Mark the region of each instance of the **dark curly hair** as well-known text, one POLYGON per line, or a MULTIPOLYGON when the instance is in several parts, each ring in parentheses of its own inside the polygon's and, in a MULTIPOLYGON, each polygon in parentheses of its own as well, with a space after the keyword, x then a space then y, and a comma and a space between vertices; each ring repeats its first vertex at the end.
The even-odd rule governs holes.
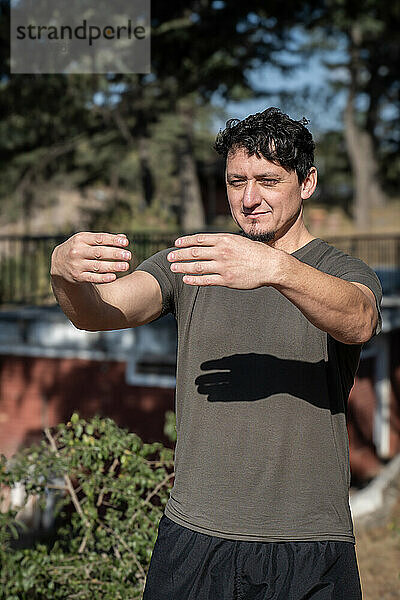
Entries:
POLYGON ((272 162, 277 163, 289 171, 296 171, 300 185, 304 181, 310 169, 314 164, 314 151, 315 145, 311 133, 305 126, 309 121, 304 118, 300 120, 294 120, 277 108, 271 107, 262 112, 251 115, 242 120, 236 119, 227 120, 226 127, 217 134, 214 149, 226 158, 230 152, 240 148, 246 148, 250 156, 255 154, 259 158, 263 157, 272 162))

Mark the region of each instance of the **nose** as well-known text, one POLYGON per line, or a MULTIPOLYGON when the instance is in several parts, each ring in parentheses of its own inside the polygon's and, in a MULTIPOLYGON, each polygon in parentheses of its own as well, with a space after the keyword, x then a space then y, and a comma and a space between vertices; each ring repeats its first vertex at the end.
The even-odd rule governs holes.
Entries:
POLYGON ((243 194, 243 207, 247 209, 251 209, 258 205, 262 202, 262 198, 260 195, 257 184, 255 180, 248 180, 243 194))

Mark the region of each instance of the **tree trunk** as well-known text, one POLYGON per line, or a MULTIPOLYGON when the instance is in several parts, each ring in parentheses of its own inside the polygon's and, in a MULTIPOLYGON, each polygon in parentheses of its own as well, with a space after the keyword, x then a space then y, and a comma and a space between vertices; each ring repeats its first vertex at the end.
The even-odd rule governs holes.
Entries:
POLYGON ((141 177, 143 193, 146 207, 150 207, 152 203, 154 195, 154 185, 153 176, 150 163, 149 142, 149 138, 143 134, 138 137, 138 148, 141 171, 141 177))
POLYGON ((30 236, 31 232, 31 227, 32 223, 31 222, 33 209, 34 199, 34 194, 30 186, 27 186, 23 191, 23 225, 24 235, 30 236))
POLYGON ((136 124, 131 133, 127 123, 120 110, 119 105, 112 111, 112 115, 116 124, 128 147, 137 149, 139 155, 140 175, 144 200, 144 206, 149 207, 152 203, 155 189, 153 176, 150 162, 149 141, 149 137, 146 116, 144 112, 140 110, 137 111, 136 120, 136 124))
POLYGON ((356 122, 354 103, 358 88, 358 76, 360 63, 359 50, 361 31, 357 25, 353 25, 350 35, 350 60, 349 64, 350 78, 350 84, 348 97, 344 113, 345 137, 350 163, 352 168, 354 185, 353 214, 357 229, 367 229, 371 226, 370 213, 372 207, 385 205, 386 196, 380 184, 377 163, 374 150, 373 135, 366 129, 361 129, 356 122))
POLYGON ((186 232, 205 229, 205 215, 196 165, 193 150, 193 111, 192 107, 180 105, 178 109, 180 119, 182 127, 182 133, 180 137, 179 158, 179 173, 181 192, 181 200, 179 220, 181 229, 186 232))
POLYGON ((370 211, 373 206, 381 206, 385 203, 386 197, 378 181, 378 169, 373 150, 373 146, 371 137, 368 132, 359 128, 356 123, 352 103, 348 100, 345 112, 345 135, 346 143, 353 174, 354 186, 353 215, 355 220, 355 224, 358 229, 367 229, 370 225, 370 211))

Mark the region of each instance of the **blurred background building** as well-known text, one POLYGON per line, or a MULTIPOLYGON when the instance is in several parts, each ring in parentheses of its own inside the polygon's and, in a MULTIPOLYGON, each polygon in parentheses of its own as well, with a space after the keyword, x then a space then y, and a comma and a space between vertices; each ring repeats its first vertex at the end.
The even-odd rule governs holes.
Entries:
POLYGON ((197 231, 236 231, 225 196, 223 163, 212 147, 216 132, 231 117, 239 118, 275 105, 296 118, 306 116, 317 143, 318 190, 305 206, 305 220, 312 233, 368 263, 379 275, 384 289, 382 334, 365 345, 348 409, 352 485, 362 485, 378 474, 385 463, 400 451, 400 284, 399 107, 400 14, 397 3, 361 2, 228 2, 221 0, 166 3, 159 0, 152 3, 152 73, 147 75, 98 74, 84 75, 9 75, 6 38, 8 2, 0 1, 2 30, 0 104, 3 113, 0 123, 0 451, 8 456, 41 437, 43 428, 67 420, 75 410, 85 417, 102 413, 148 440, 170 443, 163 431, 165 413, 174 407, 176 328, 171 315, 134 330, 92 333, 76 330, 56 305, 49 283, 50 255, 55 246, 77 231, 125 232, 129 237, 134 257, 132 268, 158 250, 171 246, 177 235, 197 231))

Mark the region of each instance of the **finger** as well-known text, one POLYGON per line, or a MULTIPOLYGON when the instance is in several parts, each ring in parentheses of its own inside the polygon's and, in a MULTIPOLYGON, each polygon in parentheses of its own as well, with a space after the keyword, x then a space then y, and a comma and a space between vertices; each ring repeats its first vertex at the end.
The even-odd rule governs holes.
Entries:
POLYGON ((99 273, 120 272, 125 271, 129 269, 129 263, 125 262, 113 262, 101 260, 85 260, 84 263, 85 272, 99 273))
POLYGON ((179 250, 175 250, 171 252, 167 255, 167 260, 171 262, 175 261, 184 260, 191 260, 194 258, 198 258, 202 260, 212 259, 215 258, 215 249, 211 247, 207 247, 201 248, 197 246, 192 247, 179 250))
POLYGON ((200 368, 205 371, 212 370, 231 370, 233 362, 229 357, 225 357, 222 359, 213 359, 205 361, 201 364, 200 368))
POLYGON ((212 246, 222 239, 226 234, 195 234, 193 235, 183 236, 176 239, 174 245, 180 247, 184 247, 196 245, 212 246))
POLYGON ((89 246, 85 254, 85 258, 96 260, 110 260, 112 259, 122 261, 127 261, 131 260, 132 256, 130 251, 121 248, 106 246, 89 246))
POLYGON ((99 245, 112 246, 121 246, 123 247, 129 245, 129 240, 125 234, 113 234, 101 232, 97 233, 88 232, 84 232, 82 238, 87 244, 95 246, 99 245))
POLYGON ((98 274, 90 272, 83 272, 82 275, 82 281, 98 284, 107 283, 114 281, 117 277, 115 273, 105 273, 101 274, 101 273, 98 274))
POLYGON ((212 385, 226 383, 230 383, 232 379, 232 375, 231 371, 221 371, 214 373, 209 373, 201 375, 195 379, 195 385, 212 385))
POLYGON ((229 381, 224 381, 220 382, 206 384, 200 383, 197 390, 199 394, 211 394, 215 392, 219 395, 223 392, 224 393, 231 389, 232 389, 232 383, 229 381))
POLYGON ((217 262, 213 260, 208 261, 194 262, 188 262, 174 263, 170 265, 170 270, 177 273, 199 274, 202 275, 206 273, 218 273, 217 266, 217 262))
POLYGON ((184 283, 191 285, 201 286, 222 285, 226 285, 221 275, 213 274, 215 275, 199 276, 191 276, 185 275, 182 279, 184 283))

